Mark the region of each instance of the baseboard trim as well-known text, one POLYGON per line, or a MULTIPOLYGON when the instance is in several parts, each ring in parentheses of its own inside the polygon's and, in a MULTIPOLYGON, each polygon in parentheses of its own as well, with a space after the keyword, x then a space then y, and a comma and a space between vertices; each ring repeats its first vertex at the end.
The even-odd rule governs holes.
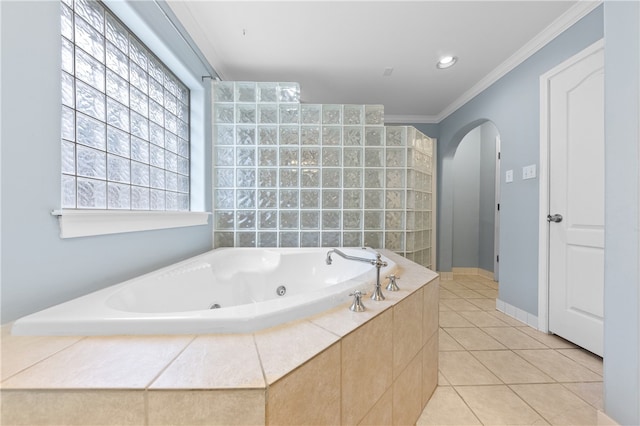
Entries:
POLYGON ((440 280, 443 281, 448 281, 453 280, 453 272, 437 272, 440 276, 440 280))
POLYGON ((452 273, 454 274, 467 275, 479 275, 478 270, 478 268, 474 267, 453 267, 452 269, 452 273))
POLYGON ((600 426, 619 426, 619 424, 608 416, 602 411, 601 410, 597 410, 597 425, 600 426))
POLYGON ((494 280, 494 272, 485 270, 480 268, 452 268, 452 272, 437 272, 440 276, 441 280, 454 280, 454 274, 461 275, 476 275, 486 279, 494 280))
POLYGON ((489 279, 494 280, 494 272, 482 269, 483 268, 469 267, 452 267, 452 274, 467 275, 477 275, 489 279))
POLYGON ((521 309, 507 303, 499 299, 496 299, 496 309, 501 312, 533 328, 538 329, 538 317, 521 309))
POLYGON ((479 275, 484 278, 492 280, 494 280, 495 275, 493 271, 483 270, 485 269, 478 268, 478 275, 479 275))

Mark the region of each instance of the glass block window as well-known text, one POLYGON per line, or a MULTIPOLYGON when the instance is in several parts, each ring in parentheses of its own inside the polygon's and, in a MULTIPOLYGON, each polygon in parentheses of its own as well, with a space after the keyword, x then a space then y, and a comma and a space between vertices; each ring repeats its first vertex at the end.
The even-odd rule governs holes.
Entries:
POLYGON ((93 209, 167 210, 189 211, 190 175, 189 90, 111 11, 98 0, 61 0, 62 69, 62 208, 93 209))

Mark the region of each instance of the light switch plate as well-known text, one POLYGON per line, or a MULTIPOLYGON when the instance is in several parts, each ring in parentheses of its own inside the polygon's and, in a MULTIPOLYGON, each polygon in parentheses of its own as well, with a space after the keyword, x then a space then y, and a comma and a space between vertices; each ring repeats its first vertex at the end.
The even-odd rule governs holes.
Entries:
POLYGON ((505 174, 505 181, 506 183, 510 183, 513 182, 513 170, 507 170, 505 174))
POLYGON ((530 179, 534 179, 536 176, 536 166, 535 164, 523 167, 522 172, 522 178, 523 180, 530 179))

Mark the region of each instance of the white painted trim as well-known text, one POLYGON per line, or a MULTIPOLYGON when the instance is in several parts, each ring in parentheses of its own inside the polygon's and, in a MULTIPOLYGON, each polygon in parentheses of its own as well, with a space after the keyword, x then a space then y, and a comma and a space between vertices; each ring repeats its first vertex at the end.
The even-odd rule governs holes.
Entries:
POLYGON ((57 216, 59 221, 61 238, 72 238, 130 232, 193 226, 206 225, 211 214, 207 212, 146 211, 131 211, 64 209, 52 211, 52 215, 57 216))
POLYGON ((431 137, 432 141, 432 193, 431 222, 431 264, 434 271, 437 266, 437 205, 438 207, 437 198, 437 178, 438 174, 437 159, 437 154, 438 148, 437 143, 437 139, 431 137))
POLYGON ((548 280, 549 268, 549 240, 548 223, 546 218, 549 213, 549 126, 549 88, 551 79, 556 75, 576 63, 599 50, 604 48, 604 40, 601 39, 547 72, 540 76, 540 140, 539 177, 539 222, 538 255, 538 321, 539 331, 549 332, 548 326, 549 284, 548 280))
POLYGON ((495 138, 495 169, 494 204, 494 254, 493 252, 494 260, 494 271, 491 278, 495 281, 499 281, 499 275, 500 267, 498 259, 499 259, 500 247, 500 211, 497 207, 500 205, 501 183, 501 139, 499 133, 495 138))
POLYGON ((446 107, 438 115, 411 115, 385 116, 385 122, 400 124, 411 123, 439 123, 515 68, 542 48, 601 4, 602 0, 595 1, 579 1, 540 33, 488 74, 481 80, 446 107))
POLYGON ((531 327, 538 330, 539 328, 539 322, 538 317, 534 315, 516 307, 505 302, 499 299, 496 299, 496 309, 501 312, 531 327))

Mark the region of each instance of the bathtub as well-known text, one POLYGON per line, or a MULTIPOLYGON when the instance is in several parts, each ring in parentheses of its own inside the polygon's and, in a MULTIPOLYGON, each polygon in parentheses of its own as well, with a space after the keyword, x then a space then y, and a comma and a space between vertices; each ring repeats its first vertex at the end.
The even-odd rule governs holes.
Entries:
MULTIPOLYGON (((348 294, 357 289, 372 292, 376 278, 376 268, 370 264, 345 259, 336 254, 332 255, 333 262, 329 266, 325 261, 329 248, 223 248, 214 250, 24 317, 14 323, 12 333, 16 335, 123 335, 160 334, 236 333, 251 332, 315 314, 342 304, 347 308, 351 299, 348 294)), ((374 258, 374 251, 357 248, 340 248, 346 255, 374 258)), ((397 270, 395 262, 383 256, 388 265, 380 270, 381 279, 397 270)))

